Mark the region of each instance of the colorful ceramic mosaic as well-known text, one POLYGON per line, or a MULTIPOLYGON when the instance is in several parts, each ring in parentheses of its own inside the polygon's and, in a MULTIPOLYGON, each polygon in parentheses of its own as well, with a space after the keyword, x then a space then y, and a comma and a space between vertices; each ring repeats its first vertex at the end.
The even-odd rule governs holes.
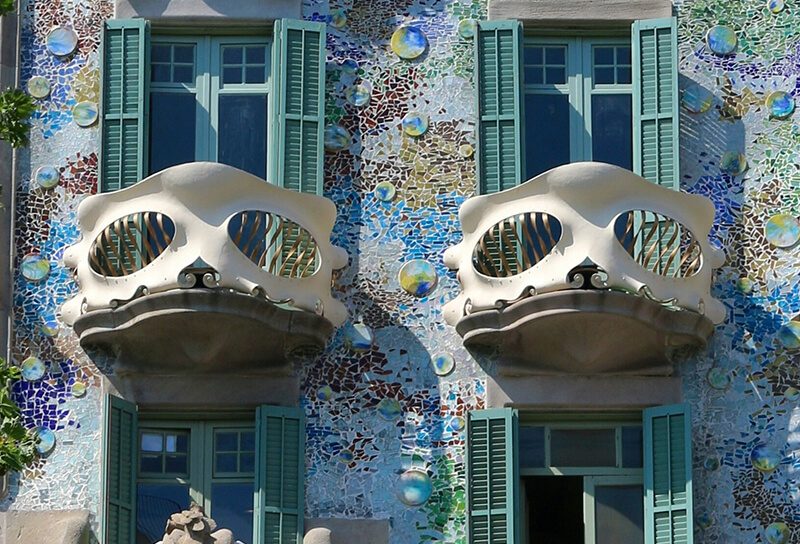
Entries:
MULTIPOLYGON (((339 213, 333 242, 347 249, 351 261, 333 287, 350 312, 351 324, 336 333, 325 353, 299 365, 307 423, 306 516, 392 519, 391 543, 465 543, 464 419, 469 410, 484 407, 486 370, 463 348, 460 337, 442 321, 441 307, 459 291, 457 281, 441 262, 442 251, 461 239, 457 209, 475 190, 474 22, 488 16, 485 0, 382 0, 371 2, 304 0, 303 18, 329 23, 327 54, 325 195, 334 200, 339 213), (426 115, 427 127, 420 137, 409 137, 402 125, 410 111, 426 115), (411 262, 424 263, 418 271, 400 270, 411 262)), ((675 3, 679 22, 682 190, 710 197, 717 211, 711 241, 727 253, 727 262, 717 275, 715 293, 729 307, 729 319, 717 329, 706 350, 678 362, 686 397, 694 412, 694 482, 698 543, 734 544, 800 542, 800 449, 793 435, 798 427, 800 279, 795 231, 800 212, 796 166, 800 127, 792 115, 800 68, 800 13, 792 3, 758 0, 687 0, 675 3)), ((101 22, 113 15, 112 0, 22 0, 21 82, 40 76, 49 82, 49 93, 38 100, 27 159, 18 163, 13 360, 39 359, 46 368, 39 379, 18 381, 14 391, 29 428, 49 429, 40 436, 49 453, 13 482, 4 509, 84 508, 100 512, 101 370, 81 351, 73 332, 57 323, 58 306, 76 290, 70 275, 60 262, 63 249, 77 240, 75 213, 82 198, 97 191, 98 131, 78 105, 99 102, 99 41, 101 22), (58 170, 58 182, 48 189, 35 173, 43 164, 58 170)))

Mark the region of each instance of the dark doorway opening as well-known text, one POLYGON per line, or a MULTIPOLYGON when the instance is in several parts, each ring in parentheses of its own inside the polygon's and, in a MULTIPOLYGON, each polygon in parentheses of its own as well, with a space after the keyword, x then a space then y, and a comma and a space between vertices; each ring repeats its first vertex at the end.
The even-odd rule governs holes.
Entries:
POLYGON ((582 476, 538 476, 524 478, 528 544, 584 544, 583 494, 584 485, 582 476))

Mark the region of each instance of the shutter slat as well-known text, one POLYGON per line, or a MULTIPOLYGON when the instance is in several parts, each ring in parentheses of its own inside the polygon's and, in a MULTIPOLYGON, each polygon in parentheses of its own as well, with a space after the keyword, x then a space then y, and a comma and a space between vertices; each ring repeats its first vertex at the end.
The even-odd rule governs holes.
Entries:
POLYGON ((518 533, 516 516, 518 504, 517 491, 517 479, 518 471, 516 450, 517 422, 517 412, 511 409, 470 411, 467 426, 467 493, 469 520, 468 531, 469 544, 513 544, 518 533))
POLYGON ((501 191, 515 186, 522 181, 524 157, 521 151, 523 114, 522 109, 520 70, 521 40, 521 27, 519 21, 481 21, 476 32, 476 60, 475 83, 477 90, 478 134, 477 168, 479 180, 479 191, 484 194, 501 191))
POLYGON ((105 23, 103 45, 102 138, 102 147, 100 173, 100 191, 107 192, 129 187, 142 179, 145 171, 146 145, 145 114, 146 94, 146 64, 149 27, 144 19, 126 20, 110 20, 105 23), (121 115, 127 116, 124 121, 120 120, 121 115))
POLYGON ((137 442, 137 414, 135 405, 114 396, 109 395, 106 400, 105 409, 104 474, 105 482, 104 491, 105 513, 103 517, 105 544, 130 544, 135 541, 136 477, 137 442))
POLYGON ((325 25, 321 23, 288 19, 281 19, 275 26, 276 42, 273 80, 276 86, 272 95, 277 98, 275 105, 275 132, 277 136, 270 176, 273 181, 286 188, 303 192, 321 194, 323 182, 323 148, 325 57, 325 25))
POLYGON ((304 500, 304 449, 305 434, 304 417, 301 409, 297 409, 269 406, 260 406, 257 411, 257 458, 256 477, 258 488, 256 499, 256 510, 259 521, 256 525, 256 541, 268 544, 298 544, 302 543, 304 500))
POLYGON ((646 542, 653 542, 657 544, 692 544, 693 539, 692 500, 692 476, 690 414, 687 405, 677 405, 645 409, 643 419, 644 437, 645 509, 645 530, 646 542))

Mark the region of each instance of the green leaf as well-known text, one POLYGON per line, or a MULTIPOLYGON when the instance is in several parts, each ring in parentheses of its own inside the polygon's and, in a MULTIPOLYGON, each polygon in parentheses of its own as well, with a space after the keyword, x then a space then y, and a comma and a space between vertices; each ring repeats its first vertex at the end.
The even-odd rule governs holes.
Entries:
POLYGON ((28 144, 28 133, 29 127, 28 120, 36 108, 33 98, 19 89, 8 89, 0 94, 0 140, 6 141, 14 148, 22 147, 28 144))

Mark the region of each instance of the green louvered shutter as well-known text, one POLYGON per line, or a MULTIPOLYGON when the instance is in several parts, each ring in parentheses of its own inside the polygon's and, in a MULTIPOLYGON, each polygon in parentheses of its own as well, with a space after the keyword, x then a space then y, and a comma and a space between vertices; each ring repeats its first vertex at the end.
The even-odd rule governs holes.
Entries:
POLYGON ((288 19, 283 19, 275 23, 274 72, 274 116, 275 140, 273 181, 283 187, 303 192, 321 194, 323 181, 323 142, 325 71, 325 25, 321 23, 288 19))
POLYGON ((692 487, 691 428, 691 417, 688 405, 673 405, 646 409, 643 416, 644 439, 645 503, 645 543, 650 544, 693 544, 692 487))
POLYGON ((480 21, 476 34, 476 59, 475 82, 477 90, 478 132, 478 150, 477 155, 478 189, 481 194, 497 192, 514 187, 522 181, 524 169, 524 157, 521 152, 523 109, 521 79, 521 24, 517 21, 480 21))
MULTIPOLYGON (((670 18, 635 21, 632 27, 634 92, 633 103, 634 171, 649 181, 670 189, 679 190, 679 109, 677 35, 676 18, 670 18)), ((661 247, 639 247, 635 250, 644 254, 653 251, 660 261, 659 270, 671 276, 675 275, 678 259, 673 259, 673 264, 666 270, 670 256, 679 250, 680 232, 676 233, 677 225, 665 222, 657 226, 658 235, 651 240, 661 247)))
POLYGON ((468 540, 470 544, 516 544, 519 533, 517 511, 519 505, 518 492, 518 471, 517 438, 518 416, 516 410, 505 408, 473 411, 468 414, 467 454, 468 540))
POLYGON ((115 396, 108 395, 106 399, 105 413, 104 472, 105 511, 103 521, 104 544, 135 544, 136 524, 136 482, 137 428, 137 415, 136 406, 115 396))
POLYGON ((147 149, 146 114, 147 57, 149 42, 149 25, 144 19, 111 20, 105 22, 102 49, 103 53, 102 92, 102 150, 100 164, 100 192, 107 192, 127 188, 144 178, 147 149))
POLYGON ((304 501, 305 431, 303 409, 268 406, 258 407, 257 414, 257 450, 256 478, 257 482, 256 505, 256 542, 263 544, 302 544, 304 517, 304 501))

